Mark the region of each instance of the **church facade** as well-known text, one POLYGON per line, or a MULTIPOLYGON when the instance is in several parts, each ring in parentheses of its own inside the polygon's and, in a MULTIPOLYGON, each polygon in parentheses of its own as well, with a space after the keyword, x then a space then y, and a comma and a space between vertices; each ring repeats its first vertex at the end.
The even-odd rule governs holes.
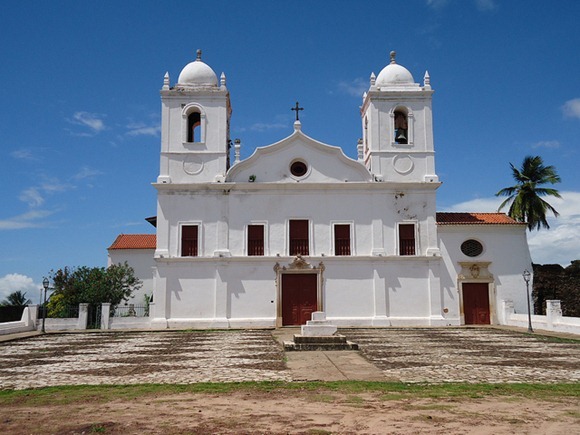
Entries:
POLYGON ((230 141, 231 103, 223 72, 221 78, 199 57, 184 67, 173 87, 167 73, 161 90, 162 112, 160 171, 154 186, 157 191, 156 235, 120 235, 109 249, 110 264, 128 260, 144 283, 144 291, 154 296, 150 314, 152 328, 224 328, 275 327, 305 324, 313 311, 323 311, 337 326, 375 326, 491 324, 501 323, 500 304, 505 300, 512 300, 517 313, 526 311, 526 288, 521 273, 531 265, 525 226, 500 213, 437 213, 436 192, 441 183, 436 175, 432 117, 432 90, 427 72, 421 85, 391 54, 391 61, 376 77, 373 73, 361 109, 362 138, 357 145, 357 160, 347 157, 340 148, 319 142, 304 133, 297 114, 293 133, 275 144, 257 148, 249 158, 240 161, 239 142, 230 141))

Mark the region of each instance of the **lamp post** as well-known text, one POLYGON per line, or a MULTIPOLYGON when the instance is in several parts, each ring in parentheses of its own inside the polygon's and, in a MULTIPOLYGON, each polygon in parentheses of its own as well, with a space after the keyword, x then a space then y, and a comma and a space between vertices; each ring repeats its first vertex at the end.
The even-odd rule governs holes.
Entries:
POLYGON ((46 333, 45 328, 46 308, 46 303, 47 293, 49 286, 49 280, 45 277, 42 282, 42 283, 44 290, 44 301, 43 308, 42 329, 42 333, 46 333))
POLYGON ((526 269, 522 274, 523 278, 526 283, 527 300, 528 314, 528 333, 533 333, 531 318, 530 300, 529 289, 529 284, 531 276, 531 275, 530 271, 526 269))

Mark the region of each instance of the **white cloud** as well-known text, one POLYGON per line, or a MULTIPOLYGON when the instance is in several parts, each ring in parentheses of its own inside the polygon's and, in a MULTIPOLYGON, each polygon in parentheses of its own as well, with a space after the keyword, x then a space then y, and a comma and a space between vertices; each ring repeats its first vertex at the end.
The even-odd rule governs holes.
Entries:
MULTIPOLYGON (((67 191, 75 188, 73 184, 64 183, 55 178, 47 178, 39 185, 30 187, 22 191, 19 196, 19 200, 27 204, 30 209, 29 212, 10 218, 0 220, 0 230, 9 230, 29 228, 36 228, 46 226, 44 222, 38 221, 43 218, 54 213, 49 211, 38 210, 38 207, 45 205, 46 197, 58 193, 67 191)), ((84 167, 85 171, 78 174, 80 176, 88 176, 90 169, 84 167)))
POLYGON ((289 126, 285 123, 274 122, 276 123, 255 123, 248 127, 239 128, 238 132, 251 131, 264 132, 266 131, 287 128, 289 126))
POLYGON ((528 234, 528 239, 534 262, 541 264, 556 263, 566 266, 573 260, 580 259, 580 192, 565 191, 560 193, 562 198, 551 198, 547 201, 561 214, 557 219, 549 214, 548 221, 551 230, 546 230, 534 231, 528 234))
POLYGON ((556 140, 553 140, 549 141, 540 141, 533 144, 532 143, 532 148, 544 148, 555 149, 560 147, 560 142, 556 140))
POLYGON ((85 166, 80 169, 78 173, 72 177, 76 180, 80 180, 93 177, 98 175, 102 175, 103 173, 101 171, 89 168, 88 166, 85 166))
POLYGON ((488 198, 479 198, 459 203, 446 208, 441 211, 458 212, 497 212, 498 207, 504 199, 495 197, 488 198))
POLYGON ((0 230, 12 230, 30 228, 37 228, 47 226, 43 219, 53 214, 54 212, 46 210, 33 210, 26 213, 9 218, 0 220, 0 230))
POLYGON ((39 187, 41 189, 45 192, 48 193, 62 192, 74 189, 74 186, 70 184, 62 182, 55 178, 51 178, 44 181, 39 187))
POLYGON ((440 9, 448 5, 450 1, 451 0, 426 0, 426 2, 427 6, 432 8, 435 9, 440 9))
MULTIPOLYGON (((474 0, 476 8, 480 11, 489 11, 493 10, 497 8, 497 0, 474 0)), ((426 0, 427 6, 435 10, 439 10, 445 8, 456 0, 426 0)))
POLYGON ((27 149, 19 149, 21 150, 16 150, 10 153, 11 157, 16 158, 14 159, 29 160, 38 160, 31 150, 27 149))
MULTIPOLYGON (((70 123, 87 127, 91 130, 92 133, 98 133, 106 128, 103 120, 101 119, 102 115, 95 114, 87 112, 81 111, 79 112, 75 112, 72 119, 68 120, 70 123)), ((89 135, 86 133, 80 133, 80 135, 89 135)))
MULTIPOLYGON (((561 214, 558 218, 548 215, 549 230, 544 229, 537 231, 528 232, 528 240, 533 262, 540 264, 559 264, 566 266, 573 260, 580 259, 580 192, 568 191, 560 191, 562 198, 549 198, 548 202, 561 214)), ((446 209, 448 211, 495 212, 503 199, 492 197, 490 198, 480 198, 456 204, 446 209)))
POLYGON ((573 118, 577 118, 580 119, 580 98, 576 98, 566 102, 562 107, 562 110, 565 117, 573 118))
POLYGON ((36 187, 32 187, 22 191, 19 197, 20 200, 26 203, 31 207, 37 207, 43 204, 45 201, 44 197, 41 194, 36 187))
POLYGON ((34 283, 34 280, 28 276, 16 273, 12 273, 0 278, 0 301, 3 301, 11 292, 19 291, 26 293, 26 297, 32 301, 32 303, 37 303, 40 292, 41 284, 34 283))
POLYGON ((359 77, 349 82, 342 81, 338 83, 338 87, 340 92, 356 97, 362 97, 363 93, 368 89, 369 85, 369 81, 359 77))
POLYGON ((478 10, 483 11, 488 11, 496 9, 497 7, 495 0, 476 0, 476 6, 478 10))
POLYGON ((128 130, 125 135, 132 136, 139 136, 143 135, 156 137, 160 135, 161 129, 161 125, 157 122, 152 125, 147 125, 143 123, 131 123, 126 126, 128 130))

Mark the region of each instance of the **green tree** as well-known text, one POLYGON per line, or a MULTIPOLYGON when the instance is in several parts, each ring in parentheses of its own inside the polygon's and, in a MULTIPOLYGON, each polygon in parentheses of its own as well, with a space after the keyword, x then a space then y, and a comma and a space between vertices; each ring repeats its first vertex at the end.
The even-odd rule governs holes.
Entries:
POLYGON ((498 211, 502 210, 507 204, 511 202, 508 215, 519 222, 527 222, 528 230, 539 229, 543 227, 549 229, 549 225, 545 216, 550 210, 556 217, 560 214, 547 202, 541 197, 550 196, 561 198, 559 192, 555 189, 541 186, 548 184, 555 184, 561 181, 554 166, 545 166, 541 157, 537 156, 526 156, 520 170, 510 163, 513 177, 517 185, 501 189, 496 195, 509 197, 500 205, 498 211))
POLYGON ((54 292, 48 304, 48 311, 50 316, 61 317, 68 306, 75 306, 80 303, 99 304, 104 302, 118 305, 123 300, 127 301, 132 296, 134 291, 140 288, 142 283, 134 274, 134 269, 126 263, 113 265, 107 268, 99 267, 89 267, 85 266, 74 268, 65 267, 56 271, 51 271, 50 277, 53 283, 54 292))
POLYGON ((0 306, 23 306, 31 304, 31 300, 26 298, 26 292, 19 291, 15 291, 10 293, 6 299, 0 303, 0 306))

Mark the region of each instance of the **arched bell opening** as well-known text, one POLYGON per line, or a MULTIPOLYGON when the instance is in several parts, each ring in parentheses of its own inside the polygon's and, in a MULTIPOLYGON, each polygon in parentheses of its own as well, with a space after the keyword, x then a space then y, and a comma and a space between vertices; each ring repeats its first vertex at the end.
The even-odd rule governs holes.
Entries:
POLYGON ((201 122, 201 114, 198 112, 193 112, 188 115, 187 120, 187 142, 191 143, 196 142, 200 142, 201 122))
POLYGON ((397 108, 394 112, 394 139, 395 143, 400 144, 408 144, 409 142, 408 113, 406 109, 402 108, 397 108))

